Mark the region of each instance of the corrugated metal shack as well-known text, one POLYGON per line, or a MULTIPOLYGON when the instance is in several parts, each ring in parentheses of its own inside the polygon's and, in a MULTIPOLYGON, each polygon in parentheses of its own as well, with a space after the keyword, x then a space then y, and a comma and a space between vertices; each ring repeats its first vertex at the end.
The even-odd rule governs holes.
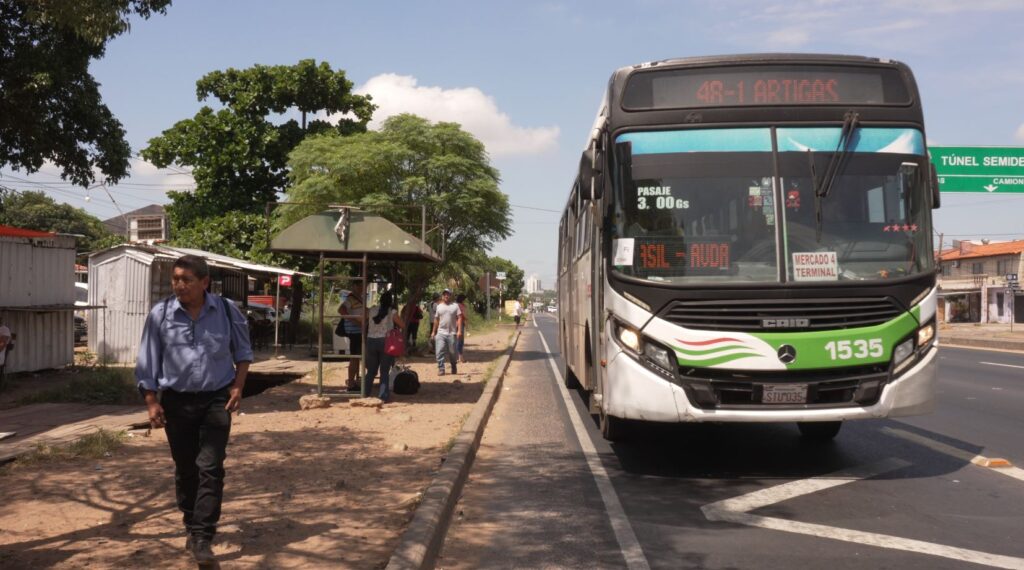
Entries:
POLYGON ((72 364, 74 355, 73 316, 75 297, 75 238, 67 236, 0 225, 0 323, 6 324, 16 336, 16 349, 9 353, 6 371, 12 373, 63 367, 72 364))
POLYGON ((89 305, 105 305, 105 310, 91 312, 88 317, 88 342, 89 350, 109 362, 130 363, 135 361, 145 319, 154 305, 173 294, 171 287, 172 266, 176 259, 187 254, 197 255, 205 258, 210 266, 211 276, 210 291, 238 302, 243 305, 247 304, 249 276, 292 275, 297 272, 287 269, 253 264, 242 260, 205 251, 161 245, 125 244, 90 254, 89 261, 89 305))

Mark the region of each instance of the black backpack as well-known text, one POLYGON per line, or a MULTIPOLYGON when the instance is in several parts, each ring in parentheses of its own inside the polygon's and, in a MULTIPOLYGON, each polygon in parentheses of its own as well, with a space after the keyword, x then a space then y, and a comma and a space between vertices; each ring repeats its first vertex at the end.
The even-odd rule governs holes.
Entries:
POLYGON ((396 394, 405 395, 409 395, 417 393, 420 387, 420 382, 418 378, 418 374, 414 371, 409 369, 404 369, 395 376, 391 389, 396 394))

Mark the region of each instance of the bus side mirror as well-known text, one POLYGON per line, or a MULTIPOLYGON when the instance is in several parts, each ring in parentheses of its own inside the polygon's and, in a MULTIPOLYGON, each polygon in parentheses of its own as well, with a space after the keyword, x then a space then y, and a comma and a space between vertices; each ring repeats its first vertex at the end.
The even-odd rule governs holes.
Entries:
POLYGON ((929 180, 931 188, 932 202, 932 209, 939 209, 941 204, 940 195, 940 190, 936 168, 934 163, 929 163, 930 168, 929 172, 930 176, 929 180))
POLYGON ((580 164, 581 198, 588 200, 598 200, 602 198, 604 181, 603 172, 603 153, 599 150, 591 148, 582 153, 580 164))

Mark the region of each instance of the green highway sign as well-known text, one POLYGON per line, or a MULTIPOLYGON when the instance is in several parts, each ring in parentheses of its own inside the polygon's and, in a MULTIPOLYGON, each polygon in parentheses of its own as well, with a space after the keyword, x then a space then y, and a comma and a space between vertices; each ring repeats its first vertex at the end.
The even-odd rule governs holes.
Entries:
POLYGON ((941 192, 1017 193, 1024 193, 1024 147, 929 147, 929 154, 937 172, 941 192))

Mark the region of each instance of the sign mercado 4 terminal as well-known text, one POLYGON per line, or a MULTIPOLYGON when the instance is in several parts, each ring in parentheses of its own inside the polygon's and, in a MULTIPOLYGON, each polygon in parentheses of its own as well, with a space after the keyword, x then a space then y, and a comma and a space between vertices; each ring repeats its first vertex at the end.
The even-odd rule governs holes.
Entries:
POLYGON ((935 167, 939 181, 940 192, 1012 193, 1024 193, 1024 147, 929 147, 931 160, 935 167))

